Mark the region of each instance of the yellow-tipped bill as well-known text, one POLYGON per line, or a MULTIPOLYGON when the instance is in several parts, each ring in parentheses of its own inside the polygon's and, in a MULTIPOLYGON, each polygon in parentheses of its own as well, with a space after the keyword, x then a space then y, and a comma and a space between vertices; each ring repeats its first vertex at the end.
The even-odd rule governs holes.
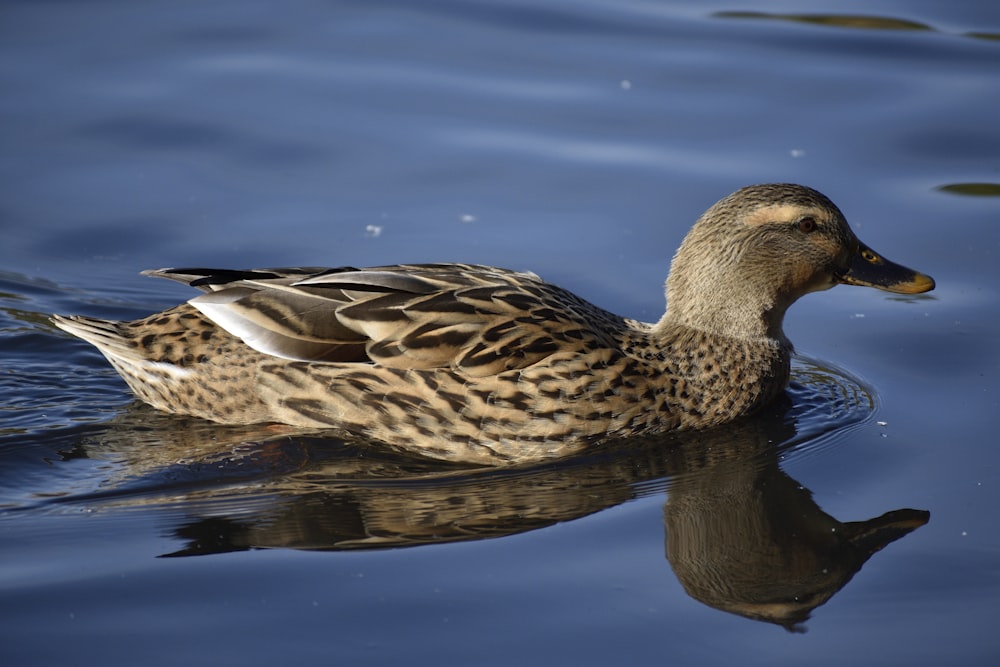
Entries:
POLYGON ((911 294, 923 293, 934 289, 935 283, 931 277, 890 261, 859 242, 857 248, 850 258, 848 269, 838 277, 839 282, 846 284, 868 286, 896 293, 911 294))

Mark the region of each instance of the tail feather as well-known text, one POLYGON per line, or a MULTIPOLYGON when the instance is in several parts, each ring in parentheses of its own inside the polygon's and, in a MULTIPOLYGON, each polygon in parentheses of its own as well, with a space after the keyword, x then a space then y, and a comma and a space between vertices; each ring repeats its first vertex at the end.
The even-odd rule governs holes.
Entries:
POLYGON ((80 316, 66 316, 54 315, 50 319, 59 329, 78 337, 92 344, 104 354, 110 358, 129 359, 137 359, 140 355, 136 352, 136 347, 129 337, 125 328, 127 323, 80 316))

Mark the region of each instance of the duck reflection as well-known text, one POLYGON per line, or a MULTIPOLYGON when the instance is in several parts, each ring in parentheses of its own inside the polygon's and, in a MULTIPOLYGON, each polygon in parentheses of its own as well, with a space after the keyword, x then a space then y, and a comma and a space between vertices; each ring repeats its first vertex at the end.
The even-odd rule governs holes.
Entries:
POLYGON ((811 492, 781 470, 776 455, 763 453, 749 461, 732 449, 707 458, 686 446, 674 451, 680 462, 664 508, 666 557, 688 595, 714 608, 758 620, 776 623, 796 631, 812 612, 843 587, 874 553, 929 521, 929 512, 909 509, 895 510, 865 521, 842 522, 823 511, 814 501, 811 492))
POLYGON ((768 413, 707 432, 607 443, 582 456, 530 467, 467 468, 380 449, 348 438, 324 435, 285 435, 262 429, 235 430, 194 420, 187 422, 138 407, 85 447, 89 457, 112 455, 122 461, 122 478, 98 500, 105 504, 180 506, 189 518, 171 531, 184 545, 166 557, 190 556, 263 548, 326 550, 376 549, 502 537, 582 517, 644 495, 668 490, 663 512, 667 561, 690 596, 714 608, 795 629, 848 582, 874 553, 929 521, 928 512, 902 508, 865 521, 843 522, 823 512, 806 489, 780 469, 779 458, 804 440, 816 437, 800 428, 819 401, 783 400, 768 413))

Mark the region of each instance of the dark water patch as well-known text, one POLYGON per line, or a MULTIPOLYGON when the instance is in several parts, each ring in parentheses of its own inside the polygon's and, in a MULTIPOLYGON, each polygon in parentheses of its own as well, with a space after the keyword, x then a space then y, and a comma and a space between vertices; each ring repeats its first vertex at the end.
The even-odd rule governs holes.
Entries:
MULTIPOLYGON (((902 155, 911 155, 915 158, 927 159, 933 157, 943 163, 955 163, 966 164, 988 160, 992 156, 997 155, 1000 150, 1000 132, 992 130, 960 128, 959 127, 920 132, 902 132, 894 139, 900 143, 895 149, 902 155)), ((975 194, 964 187, 962 194, 975 194)), ((956 191, 939 188, 947 193, 956 191)), ((972 189, 981 189, 977 186, 972 189)))
POLYGON ((175 29, 172 33, 173 37, 181 43, 188 46, 203 46, 215 49, 226 46, 248 46, 265 44, 277 37, 273 27, 249 24, 239 25, 231 21, 238 17, 226 16, 223 20, 221 16, 216 25, 209 25, 207 20, 204 25, 194 26, 183 29, 175 29))
MULTIPOLYGON (((421 6, 419 11, 412 12, 419 16, 438 15, 449 22, 456 21, 479 24, 490 29, 502 28, 520 34, 540 33, 554 35, 576 34, 593 36, 626 35, 631 37, 655 29, 651 25, 625 19, 627 14, 607 11, 598 4, 576 6, 552 7, 536 6, 520 3, 488 2, 469 3, 453 0, 434 0, 421 6)), ((394 7, 397 12, 411 13, 414 8, 413 4, 398 1, 381 3, 382 7, 394 7)))
POLYGON ((969 37, 977 39, 981 39, 991 41, 1000 41, 1000 33, 994 32, 968 32, 964 34, 969 37))
POLYGON ((987 183, 956 183, 939 186, 938 190, 946 193, 979 197, 989 197, 1000 196, 1000 184, 996 183, 987 183))
POLYGON ((175 118, 158 118, 144 115, 108 119, 73 129, 73 133, 82 137, 112 143, 122 149, 158 152, 180 153, 192 151, 207 152, 225 152, 238 162, 252 161, 269 164, 274 167, 284 164, 300 164, 314 162, 328 156, 328 151, 307 144, 269 141, 243 133, 221 124, 200 122, 175 118))
POLYGON ((76 129, 76 133, 87 136, 113 142, 127 148, 183 150, 189 148, 210 148, 214 145, 221 145, 234 141, 234 134, 226 128, 218 125, 171 119, 143 117, 109 119, 76 129))
POLYGON ((934 29, 929 26, 916 21, 887 17, 838 14, 782 14, 748 11, 723 11, 712 14, 717 18, 748 19, 763 19, 787 21, 842 28, 870 30, 885 30, 930 31, 934 29))

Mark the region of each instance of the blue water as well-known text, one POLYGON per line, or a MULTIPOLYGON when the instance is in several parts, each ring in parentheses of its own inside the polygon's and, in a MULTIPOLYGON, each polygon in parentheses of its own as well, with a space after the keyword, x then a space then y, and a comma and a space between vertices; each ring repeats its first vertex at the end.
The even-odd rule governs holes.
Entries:
POLYGON ((1000 606, 1000 455, 995 445, 1000 387, 1000 161, 1000 7, 986 2, 844 2, 828 7, 778 2, 503 1, 138 3, 7 2, 0 12, 0 637, 0 664, 109 664, 688 664, 995 664, 1000 658, 995 625, 1000 606), (790 310, 785 329, 802 354, 789 395, 765 415, 720 433, 621 445, 573 460, 505 471, 478 471, 402 458, 356 443, 220 427, 161 415, 132 403, 126 388, 95 350, 56 331, 45 318, 54 311, 130 320, 189 298, 184 287, 138 276, 140 269, 186 265, 236 267, 466 261, 532 270, 608 309, 647 321, 660 317, 668 261, 693 220, 715 200, 744 184, 799 181, 828 193, 872 248, 935 277, 937 290, 914 298, 844 287, 805 298, 790 310), (857 533, 859 522, 906 508, 897 538, 873 556, 825 536, 857 533), (759 584, 811 617, 783 623, 751 619, 742 597, 759 584), (705 572, 727 573, 724 587, 706 586, 705 572))

